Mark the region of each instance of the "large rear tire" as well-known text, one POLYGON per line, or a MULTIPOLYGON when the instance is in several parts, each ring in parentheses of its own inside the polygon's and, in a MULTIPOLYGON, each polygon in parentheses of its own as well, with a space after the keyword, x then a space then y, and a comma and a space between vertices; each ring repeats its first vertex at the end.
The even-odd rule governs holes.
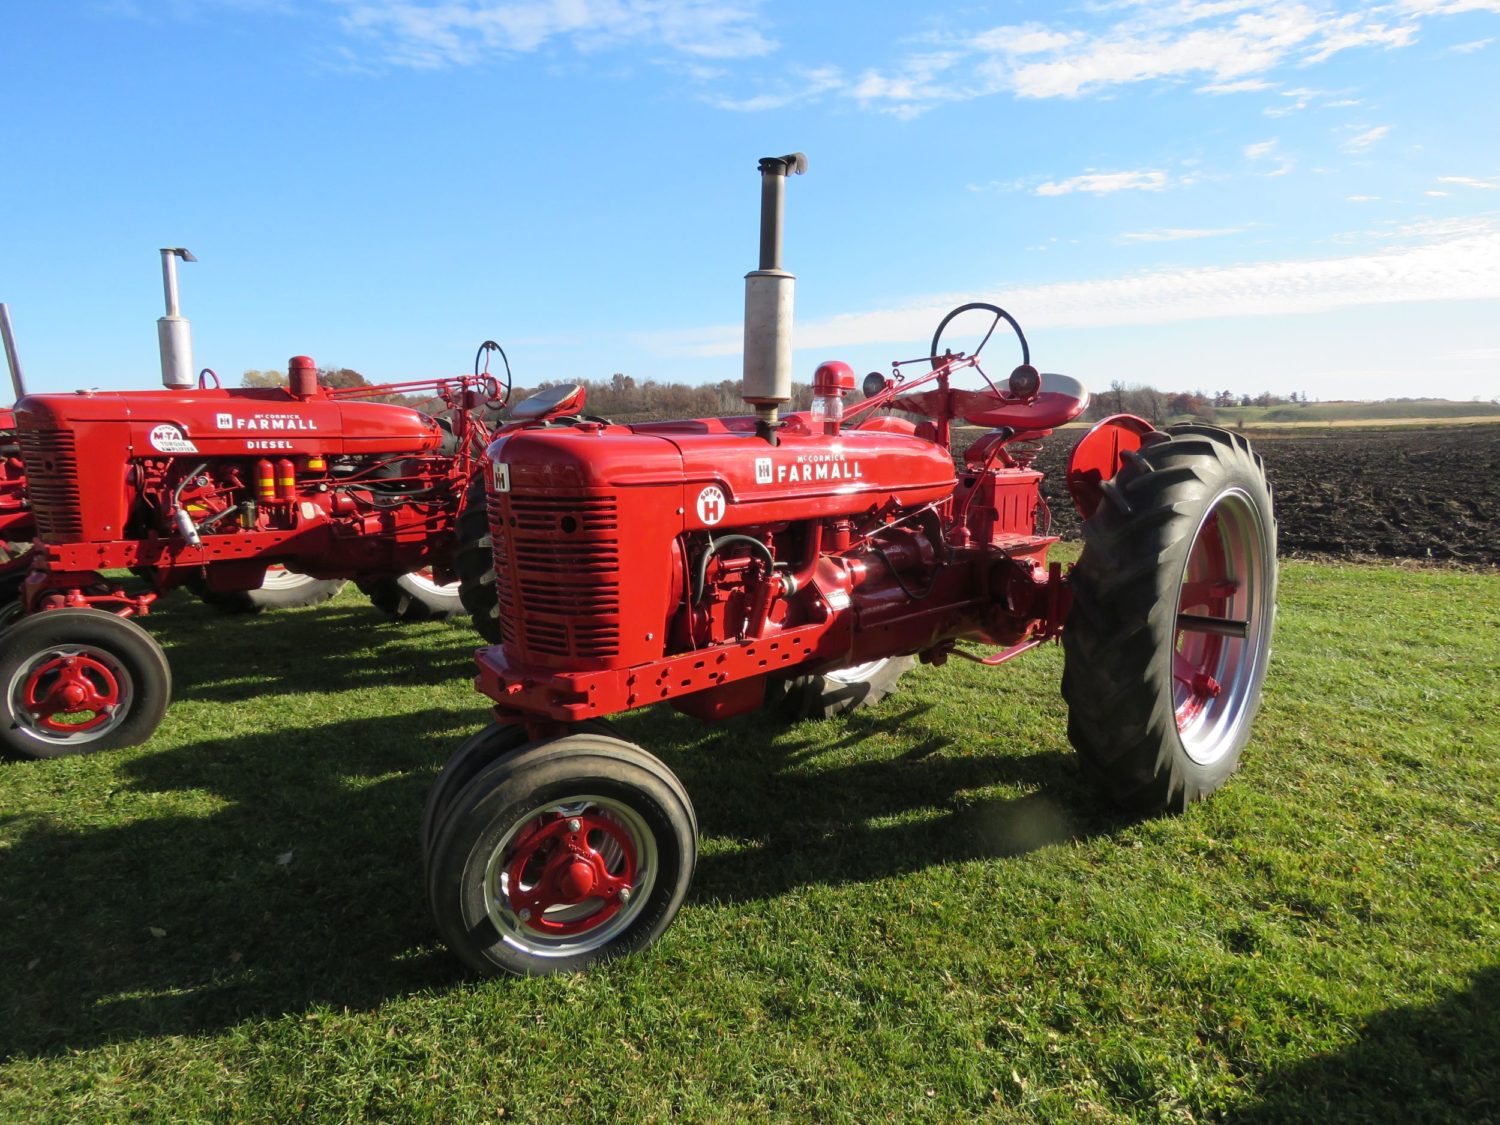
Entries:
POLYGON ((903 656, 882 659, 820 675, 805 675, 772 682, 767 691, 767 705, 773 713, 788 721, 831 717, 876 704, 896 690, 899 680, 916 665, 915 657, 903 656))
POLYGON ((1217 790, 1238 767, 1260 699, 1270 653, 1277 576, 1276 529, 1271 493, 1262 462, 1243 437, 1215 427, 1181 426, 1127 458, 1084 527, 1084 551, 1070 578, 1073 600, 1063 636, 1065 667, 1062 690, 1069 707, 1069 735, 1085 771, 1119 804, 1143 815, 1179 810, 1217 790))
POLYGON ((0 747, 19 756, 47 759, 137 745, 149 738, 161 721, 171 695, 171 671, 165 656, 153 638, 134 622, 97 609, 67 608, 41 612, 21 619, 0 638, 0 747))
POLYGON ((305 607, 320 604, 336 596, 346 584, 342 579, 322 580, 288 570, 278 565, 268 568, 263 584, 257 589, 238 591, 215 591, 202 586, 197 592, 205 603, 225 613, 254 614, 269 610, 305 607))
POLYGON ((697 825, 687 793, 668 767, 638 747, 611 737, 583 733, 531 744, 494 762, 457 794, 440 823, 427 865, 428 898, 445 943, 472 968, 487 974, 537 975, 581 970, 602 961, 646 948, 667 929, 685 898, 696 863, 697 825))
POLYGON ((446 620, 463 610, 458 582, 439 585, 433 578, 430 570, 421 570, 404 575, 368 580, 360 583, 360 588, 369 598, 373 605, 396 621, 407 623, 435 620, 446 620))
POLYGON ((477 474, 470 482, 463 507, 456 522, 457 547, 454 558, 455 569, 459 577, 460 598, 480 636, 492 645, 501 641, 491 533, 488 521, 488 503, 483 476, 477 474))

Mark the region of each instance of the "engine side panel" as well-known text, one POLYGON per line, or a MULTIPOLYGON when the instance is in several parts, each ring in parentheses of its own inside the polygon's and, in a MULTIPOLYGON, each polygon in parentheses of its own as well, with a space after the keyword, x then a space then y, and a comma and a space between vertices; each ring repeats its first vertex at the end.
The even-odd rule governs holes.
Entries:
POLYGON ((666 655, 671 624, 691 584, 685 552, 701 553, 709 539, 730 531, 910 509, 950 496, 954 481, 953 464, 943 449, 900 433, 812 434, 804 425, 789 425, 772 447, 736 419, 711 419, 633 427, 590 424, 525 429, 502 436, 488 450, 491 525, 503 646, 513 664, 570 671, 628 668, 666 655))

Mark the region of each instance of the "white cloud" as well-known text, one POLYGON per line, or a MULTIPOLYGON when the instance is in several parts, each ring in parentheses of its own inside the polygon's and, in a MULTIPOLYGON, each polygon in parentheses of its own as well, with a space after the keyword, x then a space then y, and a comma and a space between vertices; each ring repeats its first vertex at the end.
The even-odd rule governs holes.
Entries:
MULTIPOLYGON (((1452 4, 1500 0, 1459 0, 1405 7, 1351 5, 1348 11, 1300 0, 1149 3, 1144 0, 1117 0, 1094 10, 1120 13, 1113 24, 1096 31, 1039 23, 1006 25, 944 39, 944 50, 917 54, 887 71, 870 70, 851 94, 868 105, 909 116, 946 101, 963 100, 1006 91, 1021 98, 1080 97, 1123 85, 1152 81, 1200 81, 1197 91, 1213 95, 1271 89, 1265 75, 1282 66, 1319 64, 1339 53, 1358 48, 1400 49, 1414 42, 1422 19, 1458 10, 1452 4)), ((1305 99, 1269 111, 1278 116, 1306 105, 1305 99)), ((1314 91, 1288 92, 1294 98, 1314 91)))
POLYGON ((1108 194, 1124 190, 1138 190, 1157 191, 1167 186, 1168 178, 1165 172, 1153 170, 1106 173, 1089 172, 1058 182, 1046 182, 1035 188, 1035 194, 1041 196, 1058 196, 1081 192, 1095 194, 1108 194))
POLYGON ((838 89, 845 84, 839 69, 832 66, 807 70, 794 68, 790 76, 797 81, 785 83, 778 91, 761 93, 741 100, 720 96, 709 96, 705 100, 714 107, 739 112, 757 112, 778 109, 815 100, 827 92, 838 89))
MULTIPOLYGON (((1424 234, 1426 240, 1364 254, 1309 260, 1269 261, 1222 267, 1172 268, 1122 276, 1029 286, 999 285, 979 298, 997 299, 1019 316, 1027 328, 1168 324, 1212 318, 1286 316, 1396 303, 1500 299, 1500 229, 1488 221, 1464 220, 1407 227, 1401 235, 1424 234)), ((797 323, 796 348, 822 350, 872 344, 925 342, 938 319, 951 308, 977 295, 946 293, 917 297, 897 307, 854 312, 797 323)), ((739 325, 645 335, 639 341, 659 354, 704 358, 738 354, 743 342, 739 325)))
POLYGON ((1500 0, 1401 0, 1399 6, 1402 11, 1423 15, 1449 15, 1470 12, 1485 12, 1500 13, 1500 0))
POLYGON ((1251 144, 1244 148, 1243 153, 1246 158, 1255 162, 1273 159, 1278 162, 1276 167, 1263 173, 1266 177, 1275 177, 1285 175, 1293 169, 1294 161, 1277 151, 1278 140, 1273 138, 1268 140, 1251 144))
POLYGON ((1472 53, 1481 50, 1486 47, 1495 42, 1495 38, 1491 37, 1467 42, 1455 45, 1449 48, 1451 52, 1463 54, 1472 53))
POLYGON ((1235 81, 1220 83, 1211 83, 1197 88, 1196 92, 1217 95, 1236 93, 1264 91, 1274 88, 1274 84, 1260 79, 1243 79, 1235 81))
POLYGON ((1343 150, 1350 153, 1363 153, 1390 133, 1390 126, 1376 126, 1347 139, 1342 145, 1343 150))
POLYGON ((1450 194, 1446 191, 1436 190, 1432 190, 1428 189, 1424 194, 1429 197, 1446 197, 1450 194))
POLYGON ((387 63, 426 69, 472 64, 494 53, 528 53, 557 40, 585 52, 634 45, 659 46, 696 59, 733 59, 765 55, 775 46, 760 33, 759 0, 434 0, 340 0, 345 9, 341 24, 354 35, 371 40, 387 63))
POLYGON ((1300 87, 1281 91, 1279 96, 1290 100, 1285 103, 1269 106, 1263 110, 1265 116, 1276 118, 1284 117, 1307 109, 1313 99, 1328 96, 1330 92, 1313 88, 1300 87))
POLYGON ((1487 190, 1500 189, 1500 177, 1493 177, 1486 179, 1481 179, 1464 176, 1439 176, 1436 182, 1487 190))
POLYGON ((1345 197, 1346 201, 1358 203, 1377 201, 1381 197, 1370 195, 1351 195, 1345 197))
POLYGON ((1198 229, 1168 228, 1146 231, 1122 232, 1115 240, 1124 243, 1153 243, 1217 237, 1241 233, 1247 228, 1241 227, 1229 228, 1198 229))

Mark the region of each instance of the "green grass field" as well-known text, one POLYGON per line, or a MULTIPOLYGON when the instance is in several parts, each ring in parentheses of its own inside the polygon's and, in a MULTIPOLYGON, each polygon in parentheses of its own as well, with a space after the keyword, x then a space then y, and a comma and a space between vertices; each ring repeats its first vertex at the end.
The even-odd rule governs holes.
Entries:
POLYGON ((235 621, 177 597, 151 621, 177 669, 177 701, 149 746, 90 758, 0 764, 0 1121, 634 1121, 640 1120, 1483 1121, 1500 1117, 1500 574, 1287 564, 1267 699, 1240 776, 1184 818, 1136 823, 1112 813, 1083 783, 1066 743, 1057 648, 992 672, 962 662, 918 671, 880 708, 845 719, 778 730, 758 716, 707 729, 666 710, 625 716, 620 730, 670 763, 694 796, 705 840, 694 890, 676 924, 653 951, 583 978, 475 981, 432 939, 414 841, 424 792, 448 751, 484 720, 467 678, 472 642, 466 628, 387 625, 352 592, 321 608, 235 621))
POLYGON ((1403 425, 1466 424, 1500 420, 1500 404, 1491 402, 1409 399, 1377 402, 1352 401, 1288 404, 1266 407, 1228 407, 1215 410, 1216 423, 1223 426, 1252 428, 1267 427, 1341 426, 1345 427, 1403 425))

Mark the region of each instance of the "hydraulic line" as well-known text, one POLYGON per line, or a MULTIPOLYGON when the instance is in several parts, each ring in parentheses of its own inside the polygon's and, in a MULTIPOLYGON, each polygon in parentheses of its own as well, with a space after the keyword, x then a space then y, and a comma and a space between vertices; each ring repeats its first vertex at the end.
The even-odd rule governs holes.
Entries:
POLYGON ((710 560, 722 547, 738 543, 746 545, 759 552, 764 559, 769 570, 775 569, 775 562, 770 550, 764 542, 751 536, 740 534, 729 534, 715 539, 711 537, 708 545, 698 563, 695 574, 695 589, 691 605, 700 605, 705 592, 707 567, 710 560))

